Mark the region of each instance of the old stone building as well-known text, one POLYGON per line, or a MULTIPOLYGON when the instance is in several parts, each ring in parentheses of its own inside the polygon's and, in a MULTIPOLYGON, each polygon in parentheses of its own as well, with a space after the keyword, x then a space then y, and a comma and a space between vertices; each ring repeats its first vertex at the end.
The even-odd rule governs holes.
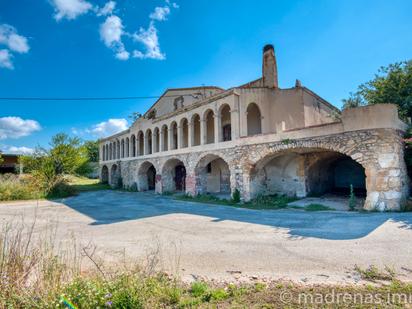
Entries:
POLYGON ((100 140, 100 160, 101 180, 115 186, 122 186, 140 191, 153 190, 157 193, 181 191, 193 195, 204 193, 230 196, 235 190, 239 190, 242 200, 247 201, 260 195, 283 194, 300 197, 320 195, 327 193, 347 194, 351 184, 354 188, 356 195, 365 197, 364 209, 398 210, 408 195, 408 187, 401 135, 406 125, 399 120, 396 105, 385 104, 348 109, 342 112, 297 81, 293 88, 283 89, 278 88, 277 66, 273 46, 267 45, 263 50, 262 77, 243 85, 225 90, 218 87, 201 87, 168 89, 141 118, 137 119, 128 130, 100 140))

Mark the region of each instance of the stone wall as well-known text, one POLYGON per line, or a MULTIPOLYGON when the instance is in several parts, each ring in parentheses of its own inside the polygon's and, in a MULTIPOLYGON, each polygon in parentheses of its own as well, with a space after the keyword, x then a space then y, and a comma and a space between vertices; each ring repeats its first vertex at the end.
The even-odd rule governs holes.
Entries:
MULTIPOLYGON (((112 171, 112 166, 116 165, 122 180, 123 186, 140 190, 147 190, 145 183, 145 172, 149 166, 153 165, 156 170, 156 192, 162 193, 168 185, 165 181, 174 181, 161 174, 166 163, 170 165, 170 160, 180 160, 186 168, 186 193, 194 195, 205 191, 199 170, 220 157, 229 165, 230 175, 230 186, 232 191, 237 188, 241 192, 242 200, 247 201, 255 190, 253 180, 255 170, 263 161, 278 155, 292 153, 305 153, 309 156, 321 150, 339 153, 348 156, 365 168, 367 197, 364 206, 365 210, 399 210, 408 195, 408 182, 405 164, 403 158, 403 148, 400 131, 390 129, 376 129, 374 130, 363 130, 316 137, 296 139, 248 145, 239 145, 234 147, 218 149, 206 152, 202 151, 182 153, 174 155, 160 155, 147 158, 134 158, 130 160, 106 163, 100 166, 106 165, 112 171)), ((113 185, 119 182, 109 179, 109 183, 113 185)), ((112 178, 112 173, 108 176, 112 178)))

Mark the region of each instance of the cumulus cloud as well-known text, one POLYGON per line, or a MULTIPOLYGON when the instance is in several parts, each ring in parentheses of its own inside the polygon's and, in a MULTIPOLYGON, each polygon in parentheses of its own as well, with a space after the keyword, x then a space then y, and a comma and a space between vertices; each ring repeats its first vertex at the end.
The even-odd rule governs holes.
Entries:
POLYGON ((34 151, 34 149, 29 147, 21 146, 9 146, 11 147, 7 147, 5 152, 6 152, 10 154, 21 154, 25 155, 32 154, 34 151))
POLYGON ((87 1, 83 0, 51 0, 55 10, 54 18, 58 21, 64 18, 71 20, 76 18, 80 15, 85 14, 93 8, 92 4, 87 1))
POLYGON ((30 135, 31 134, 36 131, 39 131, 41 128, 40 124, 34 120, 25 120, 19 117, 2 117, 0 120, 0 140, 7 139, 14 139, 30 135))
POLYGON ((162 7, 156 7, 153 12, 149 15, 149 18, 154 20, 163 21, 167 19, 167 15, 171 14, 170 13, 170 7, 168 6, 164 6, 162 7))
POLYGON ((100 25, 100 36, 103 41, 107 47, 112 48, 115 52, 116 56, 115 57, 120 60, 128 60, 130 55, 128 51, 126 50, 122 41, 122 37, 124 34, 124 27, 122 21, 119 17, 115 15, 111 15, 106 18, 105 22, 100 25))
POLYGON ((0 67, 9 69, 13 69, 14 67, 12 60, 13 56, 12 52, 21 53, 27 53, 30 49, 27 38, 23 36, 18 34, 16 28, 10 25, 6 24, 0 24, 0 45, 5 45, 5 48, 0 50, 0 67))
POLYGON ((102 122, 95 125, 90 129, 87 130, 87 132, 94 135, 98 137, 104 137, 112 135, 125 130, 128 128, 128 122, 126 119, 122 118, 120 119, 110 119, 107 121, 102 122))
POLYGON ((102 8, 98 9, 97 10, 97 16, 104 16, 113 14, 113 12, 116 6, 116 2, 114 1, 108 1, 102 8))
POLYGON ((11 69, 15 68, 14 67, 12 61, 12 57, 13 57, 11 53, 7 49, 3 49, 1 50, 0 51, 0 67, 11 69))
POLYGON ((133 53, 133 57, 143 59, 148 58, 152 59, 163 60, 166 58, 164 53, 161 52, 160 47, 157 31, 156 26, 155 28, 154 22, 150 22, 150 26, 146 29, 142 28, 141 27, 138 33, 132 34, 135 41, 142 43, 145 49, 145 53, 136 49, 133 53))
POLYGON ((55 19, 59 20, 63 18, 74 19, 78 16, 86 13, 90 11, 99 17, 106 16, 105 22, 101 23, 99 29, 100 37, 106 46, 113 50, 116 59, 125 61, 131 57, 142 59, 150 59, 165 60, 165 54, 161 52, 158 35, 158 31, 156 27, 155 22, 167 20, 167 16, 171 14, 171 9, 176 9, 179 7, 176 3, 166 0, 164 6, 155 7, 152 13, 149 15, 150 23, 148 29, 140 28, 138 32, 134 33, 126 32, 122 20, 119 16, 114 15, 114 11, 116 7, 116 2, 112 0, 106 2, 103 7, 93 6, 88 0, 51 0, 55 8, 55 19), (121 38, 133 38, 133 41, 143 44, 143 50, 135 49, 132 54, 127 49, 121 38))

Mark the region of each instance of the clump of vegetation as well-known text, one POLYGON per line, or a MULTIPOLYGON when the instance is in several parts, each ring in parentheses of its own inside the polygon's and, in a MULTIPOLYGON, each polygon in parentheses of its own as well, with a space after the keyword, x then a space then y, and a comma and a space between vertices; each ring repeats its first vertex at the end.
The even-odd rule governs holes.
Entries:
POLYGON ((217 197, 211 194, 199 194, 195 196, 194 197, 188 194, 183 194, 185 195, 178 195, 174 196, 174 198, 180 200, 196 202, 203 203, 212 204, 231 205, 235 205, 235 202, 231 199, 225 199, 217 197))
POLYGON ((354 192, 353 186, 351 183, 350 187, 350 191, 349 202, 348 201, 349 207, 349 211, 355 211, 356 209, 356 198, 354 192))
POLYGON ((278 195, 274 194, 276 195, 268 195, 264 196, 264 195, 259 196, 241 206, 253 209, 283 209, 288 207, 288 204, 292 202, 297 200, 297 198, 295 197, 291 197, 284 195, 278 195))
POLYGON ((364 269, 358 266, 355 266, 355 271, 360 275, 362 279, 370 281, 375 281, 379 280, 384 281, 390 281, 394 279, 395 279, 396 275, 395 271, 387 266, 385 266, 385 270, 383 271, 379 270, 379 268, 374 265, 370 265, 368 268, 364 269))
POLYGON ((304 207, 305 211, 333 211, 336 209, 320 204, 312 203, 314 204, 310 204, 304 207))
POLYGON ((36 188, 34 179, 30 176, 20 177, 14 174, 5 174, 0 176, 0 200, 4 201, 19 200, 27 200, 41 198, 44 196, 42 192, 36 188))
POLYGON ((240 193, 240 191, 236 188, 233 193, 232 196, 232 201, 235 203, 240 203, 241 198, 240 193))

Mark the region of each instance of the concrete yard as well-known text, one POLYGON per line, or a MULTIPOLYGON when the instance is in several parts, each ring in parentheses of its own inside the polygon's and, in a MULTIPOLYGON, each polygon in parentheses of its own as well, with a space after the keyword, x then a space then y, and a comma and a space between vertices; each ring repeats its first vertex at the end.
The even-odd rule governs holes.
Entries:
POLYGON ((117 191, 95 191, 58 201, 5 202, 0 204, 0 219, 2 223, 23 221, 27 224, 36 218, 36 235, 42 235, 50 226, 57 227, 57 238, 64 243, 73 239, 84 245, 91 243, 96 244, 98 254, 111 262, 126 256, 145 263, 149 257, 154 255, 160 259, 158 267, 182 276, 187 281, 197 278, 231 281, 278 279, 289 279, 300 282, 313 283, 357 282, 360 276, 354 272, 354 265, 365 267, 373 264, 381 268, 388 266, 396 270, 399 279, 412 280, 412 213, 356 213, 340 211, 308 212, 301 210, 253 210, 180 201, 151 193, 137 193, 117 191))

